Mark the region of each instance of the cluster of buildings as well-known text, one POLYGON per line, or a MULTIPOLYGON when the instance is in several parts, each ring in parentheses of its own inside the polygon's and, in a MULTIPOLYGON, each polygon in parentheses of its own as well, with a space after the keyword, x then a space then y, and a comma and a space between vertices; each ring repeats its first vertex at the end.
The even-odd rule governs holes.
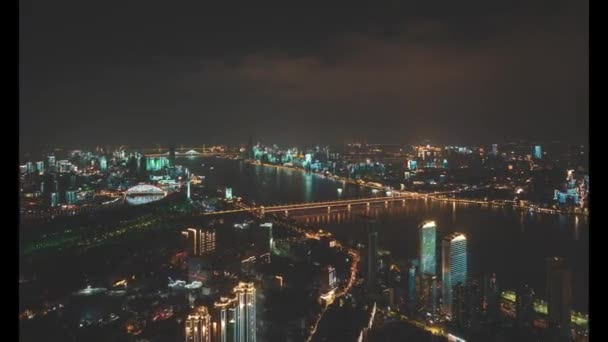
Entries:
MULTIPOLYGON (((495 274, 489 274, 477 279, 470 276, 467 238, 464 233, 454 232, 439 238, 437 224, 433 221, 426 221, 419 225, 419 257, 412 260, 407 270, 406 283, 402 304, 402 308, 407 315, 430 325, 441 325, 459 332, 480 332, 497 323, 506 314, 502 304, 505 292, 501 292, 495 274)), ((572 308, 572 285, 571 272, 564 258, 552 257, 546 260, 547 281, 546 291, 547 301, 543 309, 531 288, 523 284, 513 295, 514 309, 510 316, 515 318, 519 328, 548 328, 547 333, 557 341, 566 340, 573 335, 575 320, 572 308)), ((378 291, 379 284, 377 272, 379 268, 377 240, 378 236, 373 220, 368 221, 368 241, 366 267, 366 281, 370 292, 378 291)), ((396 300, 389 298, 387 302, 391 308, 396 306, 396 300)), ((394 296, 394 289, 388 289, 384 291, 394 296)))

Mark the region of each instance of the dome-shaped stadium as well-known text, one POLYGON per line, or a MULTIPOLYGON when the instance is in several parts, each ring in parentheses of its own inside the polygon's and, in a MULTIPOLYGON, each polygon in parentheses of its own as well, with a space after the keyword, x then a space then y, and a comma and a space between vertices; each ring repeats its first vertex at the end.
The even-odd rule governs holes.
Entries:
POLYGON ((156 201, 161 199, 165 197, 167 193, 158 187, 150 184, 139 184, 128 189, 125 193, 125 198, 127 202, 132 205, 137 205, 144 204, 156 201))

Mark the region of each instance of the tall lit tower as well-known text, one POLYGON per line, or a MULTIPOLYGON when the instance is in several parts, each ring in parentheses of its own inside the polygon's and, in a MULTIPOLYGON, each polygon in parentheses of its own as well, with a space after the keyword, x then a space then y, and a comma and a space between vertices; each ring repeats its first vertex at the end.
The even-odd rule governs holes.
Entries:
POLYGON ((378 265, 378 233, 376 227, 376 223, 374 219, 370 217, 366 217, 366 226, 368 238, 367 255, 367 263, 366 267, 367 273, 368 289, 373 292, 376 287, 376 276, 378 265))
MULTIPOLYGON (((217 315, 219 319, 219 331, 214 331, 214 336, 216 336, 216 342, 225 342, 236 341, 235 316, 236 312, 237 300, 236 298, 221 297, 220 300, 214 303, 214 307, 216 311, 217 315)), ((217 328, 217 324, 214 324, 216 330, 217 328)))
POLYGON ((256 292, 254 284, 241 282, 234 290, 238 303, 236 309, 236 333, 238 342, 256 342, 256 292))
POLYGON ((210 253, 215 250, 215 230, 211 229, 203 229, 189 228, 181 233, 188 238, 188 251, 190 255, 194 256, 198 256, 210 253))
POLYGON ((557 257, 546 258, 547 272, 547 290, 549 327, 561 330, 565 330, 569 329, 571 318, 572 286, 571 272, 564 259, 557 257))
POLYGON ((454 288, 466 282, 468 273, 467 239, 463 233, 453 233, 443 238, 442 244, 442 275, 443 297, 443 304, 445 313, 451 316, 452 310, 452 296, 454 288))
POLYGON ((437 271, 437 249, 436 242, 437 228, 434 221, 426 221, 421 224, 420 229, 420 246, 419 250, 420 254, 420 273, 427 275, 436 275, 437 271))
POLYGON ((190 186, 191 182, 189 170, 186 167, 185 174, 186 172, 187 186, 187 199, 189 200, 191 199, 190 186))
POLYGON ((202 306, 196 308, 194 312, 188 315, 185 324, 185 342, 211 342, 211 318, 207 308, 208 307, 202 306))

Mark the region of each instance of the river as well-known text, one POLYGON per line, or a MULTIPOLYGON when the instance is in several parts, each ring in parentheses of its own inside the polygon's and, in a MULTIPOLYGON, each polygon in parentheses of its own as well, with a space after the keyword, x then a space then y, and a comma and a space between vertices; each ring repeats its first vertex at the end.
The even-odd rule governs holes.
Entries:
MULTIPOLYGON (((386 208, 373 208, 367 213, 378 218, 380 248, 388 251, 399 261, 415 258, 417 253, 418 223, 428 219, 435 220, 441 235, 456 231, 465 232, 469 243, 470 275, 475 276, 495 272, 502 288, 515 288, 518 284, 525 283, 533 287, 538 295, 545 296, 545 257, 560 256, 567 258, 572 265, 574 308, 584 312, 588 312, 589 245, 588 218, 564 215, 531 213, 509 208, 477 204, 461 204, 418 199, 407 201, 405 205, 395 203, 386 208)), ((224 159, 184 159, 177 162, 189 167, 194 174, 205 174, 207 185, 220 188, 231 187, 235 196, 264 205, 294 203, 375 196, 381 195, 368 189, 334 180, 320 175, 282 168, 249 164, 239 161, 224 159)), ((357 211, 351 213, 343 212, 310 214, 304 215, 299 218, 332 232, 339 238, 364 242, 363 223, 357 211)))

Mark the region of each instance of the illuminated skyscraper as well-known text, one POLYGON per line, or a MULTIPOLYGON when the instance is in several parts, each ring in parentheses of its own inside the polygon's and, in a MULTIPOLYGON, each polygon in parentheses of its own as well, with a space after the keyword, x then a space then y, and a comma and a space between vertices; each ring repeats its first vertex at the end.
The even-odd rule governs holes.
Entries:
POLYGON ((219 301, 214 304, 217 315, 217 319, 219 322, 219 329, 215 323, 214 325, 217 331, 214 331, 215 341, 222 342, 231 342, 237 340, 236 331, 236 313, 237 299, 235 298, 231 299, 226 297, 221 297, 219 301))
POLYGON ((211 337, 212 333, 211 328, 211 318, 209 313, 207 307, 201 306, 196 308, 194 312, 188 315, 185 324, 185 342, 211 342, 211 337))
POLYGON ((534 145, 534 157, 539 160, 542 159, 542 149, 540 145, 536 145, 535 147, 534 145))
POLYGON ((173 166, 174 164, 175 166, 175 154, 176 156, 175 149, 175 144, 170 144, 169 147, 169 160, 173 166))
POLYGON ((232 188, 228 187, 226 187, 225 190, 225 199, 228 200, 232 200, 232 188))
POLYGON ((572 287, 571 272, 563 258, 555 257, 546 259, 547 269, 547 288, 548 310, 548 318, 550 328, 556 328, 559 330, 565 330, 569 329, 571 317, 572 287))
POLYGON ((256 291, 253 283, 247 283, 241 282, 234 290, 238 303, 236 310, 236 333, 238 342, 256 342, 256 291))
POLYGON ((420 227, 420 240, 419 244, 420 260, 420 273, 428 275, 436 275, 437 271, 437 249, 436 242, 437 228, 434 221, 425 221, 420 227))
POLYGON ((52 192, 50 195, 50 199, 51 207, 55 207, 59 206, 59 193, 57 192, 52 192))
POLYGON ((108 166, 107 162, 107 158, 105 156, 101 156, 100 158, 99 156, 99 167, 101 171, 106 171, 108 166))
POLYGON ((378 233, 376 229, 376 223, 374 219, 367 217, 366 220, 366 226, 368 238, 367 253, 367 263, 366 267, 367 275, 367 285, 369 290, 373 292, 376 288, 376 276, 378 265, 378 233))
POLYGON ((181 233, 185 236, 187 236, 188 242, 188 251, 191 256, 198 256, 207 254, 213 252, 215 249, 215 230, 211 229, 203 229, 189 228, 185 231, 181 233))
POLYGON ((496 144, 492 144, 492 154, 495 156, 499 155, 498 154, 498 145, 496 144))
POLYGON ((39 174, 43 174, 45 169, 44 168, 44 163, 43 161, 39 161, 37 162, 36 163, 36 170, 39 174))
POLYGON ((461 233, 452 233, 444 238, 442 242, 442 270, 443 304, 444 310, 446 314, 451 315, 452 309, 453 290, 456 286, 466 283, 468 272, 467 240, 465 235, 461 233))
POLYGON ((73 190, 69 190, 67 191, 66 192, 66 203, 69 204, 75 204, 77 200, 76 193, 77 192, 73 190))

